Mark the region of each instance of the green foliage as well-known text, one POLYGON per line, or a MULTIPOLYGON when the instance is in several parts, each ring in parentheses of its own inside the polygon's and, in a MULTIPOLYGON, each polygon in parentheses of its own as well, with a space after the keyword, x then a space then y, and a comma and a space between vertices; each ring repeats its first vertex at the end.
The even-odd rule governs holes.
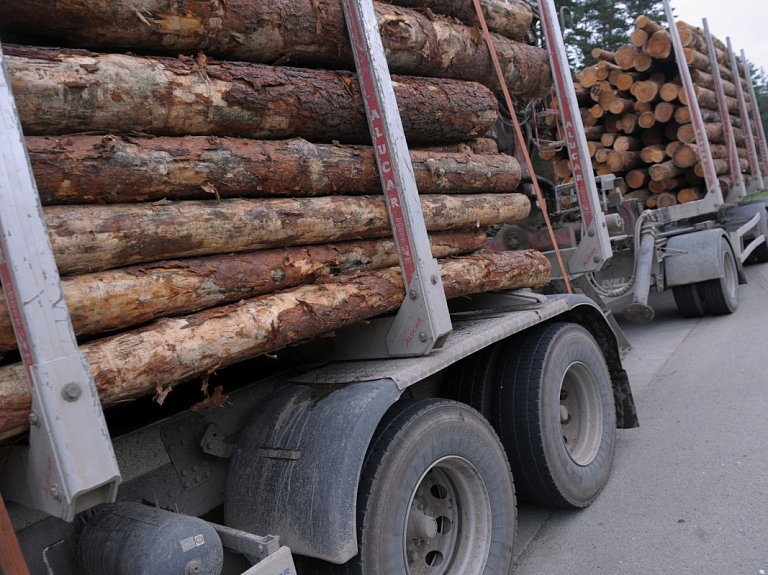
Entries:
POLYGON ((573 69, 579 69, 594 62, 590 51, 595 47, 613 51, 625 44, 634 28, 634 22, 637 16, 644 14, 661 23, 665 21, 662 2, 652 0, 626 0, 619 2, 608 0, 555 0, 558 9, 567 8, 572 16, 572 21, 567 19, 564 40, 569 52, 569 59, 573 69))
POLYGON ((750 64, 750 69, 753 81, 757 103, 759 109, 762 122, 765 132, 768 133, 768 75, 764 69, 757 69, 750 64))

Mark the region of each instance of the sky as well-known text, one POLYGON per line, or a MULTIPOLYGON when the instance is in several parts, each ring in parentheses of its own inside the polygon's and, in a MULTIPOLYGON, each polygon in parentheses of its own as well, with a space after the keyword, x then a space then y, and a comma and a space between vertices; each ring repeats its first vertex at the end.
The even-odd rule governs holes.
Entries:
POLYGON ((740 57, 740 50, 744 50, 747 59, 758 68, 762 68, 768 73, 768 1, 764 0, 669 0, 677 19, 702 28, 702 19, 706 18, 712 34, 724 43, 729 36, 736 55, 740 57))

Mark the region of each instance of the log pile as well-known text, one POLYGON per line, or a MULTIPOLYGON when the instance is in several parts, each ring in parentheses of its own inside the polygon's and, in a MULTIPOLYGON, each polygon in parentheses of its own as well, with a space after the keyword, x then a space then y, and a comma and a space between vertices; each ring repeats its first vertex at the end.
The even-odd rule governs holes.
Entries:
MULTIPOLYGON (((0 39, 24 42, 3 47, 50 238, 76 335, 91 365, 104 406, 155 393, 160 401, 177 384, 381 314, 396 311, 404 296, 404 290, 339 2, 288 0, 280 4, 222 1, 205 8, 193 0, 144 2, 140 11, 127 2, 32 1, 19 7, 0 2, 0 39)), ((493 90, 498 87, 486 48, 461 2, 400 0, 401 6, 375 4, 393 78, 430 240, 449 298, 501 289, 541 286, 549 280, 549 262, 534 251, 492 253, 484 251, 487 227, 525 219, 530 201, 516 190, 522 173, 514 157, 498 154, 494 141, 483 138, 499 117, 493 90)), ((546 52, 518 41, 527 34, 531 12, 524 3, 484 1, 486 14, 496 14, 495 38, 510 90, 521 98, 541 96, 551 84, 546 52)), ((0 441, 25 431, 30 399, 4 297, 0 298, 0 441)))
MULTIPOLYGON (((599 63, 582 70, 578 75, 577 94, 587 135, 589 151, 596 174, 614 174, 624 177, 627 185, 627 196, 642 201, 647 208, 663 207, 701 199, 706 192, 691 116, 674 56, 670 34, 662 26, 645 16, 639 16, 629 42, 613 53, 596 47, 592 53, 599 63)), ((718 108, 709 56, 702 30, 682 22, 677 22, 703 118, 723 193, 727 194, 733 184, 723 126, 718 108)), ((734 78, 721 42, 715 41, 718 59, 737 147, 741 172, 748 171, 747 153, 735 92, 734 78)), ((570 163, 565 157, 556 158, 556 173, 564 182, 570 179, 570 163)), ((744 82, 744 69, 740 68, 740 81, 744 82)))

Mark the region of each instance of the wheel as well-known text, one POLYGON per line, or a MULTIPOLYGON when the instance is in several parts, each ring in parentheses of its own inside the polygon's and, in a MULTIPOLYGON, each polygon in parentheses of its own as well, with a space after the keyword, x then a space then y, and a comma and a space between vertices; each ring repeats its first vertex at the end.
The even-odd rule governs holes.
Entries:
POLYGON ((512 565, 512 550, 516 525, 516 508, 513 482, 505 454, 498 438, 488 423, 473 408, 453 401, 437 399, 401 400, 385 415, 372 441, 363 469, 358 492, 358 555, 345 565, 336 565, 299 558, 300 574, 413 575, 508 575, 512 565))
POLYGON ((471 406, 487 419, 492 420, 494 407, 499 357, 503 349, 503 345, 497 343, 487 347, 471 355, 448 369, 446 376, 446 397, 453 399, 471 406))
POLYGON ((721 242, 721 256, 723 263, 724 274, 721 278, 705 281, 700 283, 701 294, 709 313, 716 315, 724 315, 733 313, 738 308, 738 273, 733 252, 724 238, 721 242))
POLYGON ((563 508, 583 508, 594 500, 607 482, 613 462, 616 432, 616 414, 611 379, 601 351, 591 334, 579 325, 567 323, 542 324, 511 339, 500 364, 499 416, 494 423, 509 458, 519 498, 538 504, 563 508))
POLYGON ((687 284, 689 285, 674 286, 672 289, 675 302, 678 310, 683 317, 694 318, 701 317, 705 315, 707 311, 706 305, 700 292, 699 284, 687 284))

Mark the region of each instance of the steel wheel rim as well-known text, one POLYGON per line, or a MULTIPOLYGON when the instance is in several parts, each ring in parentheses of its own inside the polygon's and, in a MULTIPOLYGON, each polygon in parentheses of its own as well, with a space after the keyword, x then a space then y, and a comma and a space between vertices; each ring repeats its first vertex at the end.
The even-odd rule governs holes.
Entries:
POLYGON ((460 456, 450 456, 441 459, 432 464, 421 477, 411 497, 406 515, 403 545, 406 571, 409 575, 480 575, 484 569, 490 548, 492 527, 492 513, 489 495, 481 475, 469 461, 460 456))
POLYGON ((603 422, 602 403, 599 385, 592 371, 583 362, 574 362, 568 366, 562 380, 560 388, 560 420, 563 444, 568 455, 577 465, 587 466, 595 459, 601 447, 603 431, 603 422))

